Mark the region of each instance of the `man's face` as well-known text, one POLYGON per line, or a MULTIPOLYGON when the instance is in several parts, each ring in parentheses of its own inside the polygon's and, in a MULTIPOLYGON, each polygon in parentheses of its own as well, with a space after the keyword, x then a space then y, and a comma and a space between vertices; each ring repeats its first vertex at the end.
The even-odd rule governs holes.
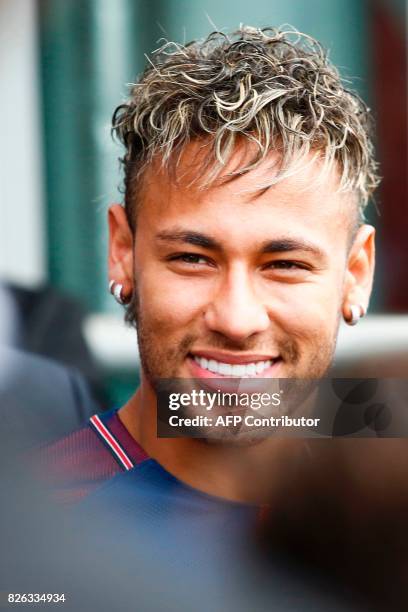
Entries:
POLYGON ((200 191, 179 183, 175 185, 166 173, 152 167, 145 175, 142 202, 138 212, 134 251, 133 283, 138 296, 137 327, 143 373, 152 384, 158 378, 200 378, 241 376, 314 378, 323 376, 332 361, 342 304, 350 283, 349 258, 351 203, 345 195, 336 193, 337 177, 333 174, 317 182, 318 164, 305 165, 301 171, 254 197, 254 191, 270 174, 271 159, 255 170, 226 184, 200 191))

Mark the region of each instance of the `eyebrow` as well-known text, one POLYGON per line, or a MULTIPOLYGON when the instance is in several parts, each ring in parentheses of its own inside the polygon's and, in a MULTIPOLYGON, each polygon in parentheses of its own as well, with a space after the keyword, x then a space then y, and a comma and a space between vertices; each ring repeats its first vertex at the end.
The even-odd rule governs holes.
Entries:
POLYGON ((208 235, 198 232, 192 231, 180 230, 176 230, 170 231, 165 231, 159 232, 155 237, 162 241, 175 242, 181 242, 200 247, 222 251, 222 247, 220 243, 208 235))
MULTIPOLYGON (((300 251, 307 252, 322 259, 326 259, 327 255, 320 247, 306 240, 286 237, 281 237, 271 240, 267 240, 261 244, 260 252, 264 254, 282 253, 296 251, 300 251)), ((224 250, 222 244, 210 236, 199 232, 180 229, 173 229, 175 230, 163 231, 156 234, 156 238, 161 241, 170 242, 176 242, 188 244, 199 247, 220 251, 224 250)))
POLYGON ((302 239, 286 238, 279 238, 273 240, 267 241, 263 244, 261 249, 262 253, 281 253, 293 251, 301 251, 310 253, 320 258, 325 259, 327 254, 318 246, 308 241, 302 239))

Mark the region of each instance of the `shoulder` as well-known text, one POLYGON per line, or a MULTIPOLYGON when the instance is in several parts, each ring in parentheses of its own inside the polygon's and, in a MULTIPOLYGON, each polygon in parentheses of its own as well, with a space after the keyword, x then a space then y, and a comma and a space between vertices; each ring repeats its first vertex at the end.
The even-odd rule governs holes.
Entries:
POLYGON ((80 500, 98 488, 119 473, 130 470, 149 457, 134 440, 119 419, 116 409, 108 412, 93 416, 85 426, 51 444, 43 446, 40 450, 39 457, 42 476, 58 501, 65 503, 72 503, 80 500))
POLYGON ((71 368, 67 368, 47 359, 5 346, 0 346, 0 353, 0 415, 2 422, 2 435, 6 438, 10 438, 15 446, 22 449, 58 438, 77 428, 93 413, 98 409, 85 382, 78 372, 71 368))

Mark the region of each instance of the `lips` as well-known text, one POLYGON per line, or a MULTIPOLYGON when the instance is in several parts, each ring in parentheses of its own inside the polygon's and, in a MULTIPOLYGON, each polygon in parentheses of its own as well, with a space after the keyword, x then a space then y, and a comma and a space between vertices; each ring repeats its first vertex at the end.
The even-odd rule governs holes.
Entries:
POLYGON ((199 364, 201 368, 222 376, 241 377, 260 375, 261 373, 272 365, 272 360, 258 361, 251 362, 247 364, 233 364, 217 361, 214 359, 208 359, 204 357, 194 356, 194 360, 199 364))
POLYGON ((215 377, 220 378, 224 377, 237 378, 241 378, 262 377, 268 374, 270 370, 279 359, 279 357, 272 357, 253 355, 242 355, 212 354, 207 352, 205 356, 201 352, 196 354, 190 354, 191 365, 195 376, 206 377, 215 377))

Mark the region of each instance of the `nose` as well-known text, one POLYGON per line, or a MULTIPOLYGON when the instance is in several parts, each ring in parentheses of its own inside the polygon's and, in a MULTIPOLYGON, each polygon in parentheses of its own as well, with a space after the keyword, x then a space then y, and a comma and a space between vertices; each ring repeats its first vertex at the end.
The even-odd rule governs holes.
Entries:
POLYGON ((204 314, 206 325, 211 331, 215 331, 236 342, 241 342, 258 333, 265 331, 269 326, 270 322, 267 309, 260 296, 256 294, 253 280, 246 269, 234 269, 222 281, 215 296, 208 305, 204 314))

